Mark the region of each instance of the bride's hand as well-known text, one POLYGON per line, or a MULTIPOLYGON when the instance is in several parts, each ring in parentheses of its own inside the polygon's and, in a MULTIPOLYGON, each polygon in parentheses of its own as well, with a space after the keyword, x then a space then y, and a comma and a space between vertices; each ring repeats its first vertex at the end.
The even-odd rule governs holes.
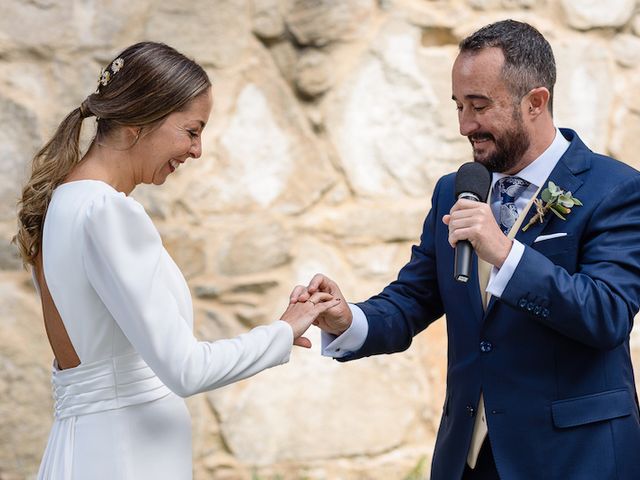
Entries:
POLYGON ((307 348, 311 348, 311 343, 309 339, 302 336, 318 316, 330 308, 334 307, 341 302, 341 298, 335 298, 328 293, 316 292, 307 301, 298 303, 290 304, 280 319, 290 324, 293 331, 295 345, 307 348))

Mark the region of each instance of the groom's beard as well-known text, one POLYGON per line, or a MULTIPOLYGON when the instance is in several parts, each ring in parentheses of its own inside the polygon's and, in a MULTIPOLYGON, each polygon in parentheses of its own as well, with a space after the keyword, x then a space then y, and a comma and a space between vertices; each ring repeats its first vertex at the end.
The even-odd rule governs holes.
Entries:
POLYGON ((531 140, 529 135, 525 129, 519 109, 515 108, 513 115, 514 127, 506 131, 498 137, 486 132, 476 132, 468 137, 469 141, 489 139, 493 141, 495 148, 493 152, 486 155, 480 155, 474 148, 474 160, 482 164, 491 172, 496 172, 501 173, 512 170, 520 161, 530 145, 531 140))

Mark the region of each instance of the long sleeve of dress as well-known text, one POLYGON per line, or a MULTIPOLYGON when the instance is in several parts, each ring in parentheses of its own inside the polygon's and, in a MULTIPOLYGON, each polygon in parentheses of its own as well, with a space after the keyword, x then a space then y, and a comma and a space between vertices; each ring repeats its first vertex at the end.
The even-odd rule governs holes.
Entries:
POLYGON ((89 281, 123 332, 140 355, 162 381, 177 395, 186 396, 223 386, 255 374, 264 369, 287 362, 292 348, 293 335, 290 326, 282 321, 258 327, 235 338, 219 340, 213 342, 197 341, 181 311, 167 278, 168 255, 164 249, 159 234, 141 205, 134 200, 116 192, 96 198, 86 210, 82 248, 83 261, 89 281))

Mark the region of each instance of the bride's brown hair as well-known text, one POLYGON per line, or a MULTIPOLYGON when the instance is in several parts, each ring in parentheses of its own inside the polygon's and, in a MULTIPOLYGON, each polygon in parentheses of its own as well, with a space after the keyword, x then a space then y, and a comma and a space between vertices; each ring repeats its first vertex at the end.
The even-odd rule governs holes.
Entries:
POLYGON ((185 108, 189 102, 207 90, 212 85, 206 73, 200 65, 165 44, 152 42, 141 42, 127 48, 116 57, 103 72, 96 92, 90 95, 60 123, 54 135, 33 158, 30 178, 24 187, 18 205, 18 231, 13 241, 17 243, 24 265, 33 264, 40 248, 45 215, 54 189, 61 184, 80 160, 79 140, 83 118, 97 116, 97 132, 94 141, 99 141, 116 128, 122 126, 154 127, 170 114, 185 108))

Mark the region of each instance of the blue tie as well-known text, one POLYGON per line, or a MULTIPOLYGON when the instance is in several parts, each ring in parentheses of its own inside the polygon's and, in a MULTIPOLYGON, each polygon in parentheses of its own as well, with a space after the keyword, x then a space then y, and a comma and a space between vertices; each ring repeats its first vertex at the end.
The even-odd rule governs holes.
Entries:
POLYGON ((504 234, 508 234, 518 217, 518 212, 514 201, 527 189, 530 183, 518 177, 505 177, 498 180, 496 184, 498 193, 500 196, 501 202, 499 216, 499 225, 504 234))

